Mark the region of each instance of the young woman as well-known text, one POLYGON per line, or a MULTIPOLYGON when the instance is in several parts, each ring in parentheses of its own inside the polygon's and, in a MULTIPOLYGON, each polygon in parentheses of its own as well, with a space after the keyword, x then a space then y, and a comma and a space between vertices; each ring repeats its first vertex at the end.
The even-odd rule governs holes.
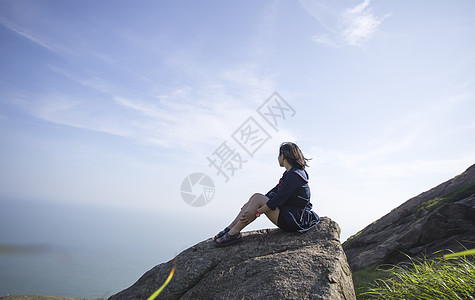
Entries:
POLYGON ((240 231, 263 213, 276 225, 283 230, 291 232, 297 232, 304 233, 319 223, 319 216, 311 210, 312 206, 310 202, 310 192, 308 184, 308 175, 305 169, 308 159, 305 158, 297 145, 293 143, 288 142, 281 144, 278 157, 279 165, 286 169, 282 177, 277 185, 265 195, 255 193, 243 207, 232 223, 214 237, 214 240, 217 246, 223 246, 233 244, 242 240, 240 231))

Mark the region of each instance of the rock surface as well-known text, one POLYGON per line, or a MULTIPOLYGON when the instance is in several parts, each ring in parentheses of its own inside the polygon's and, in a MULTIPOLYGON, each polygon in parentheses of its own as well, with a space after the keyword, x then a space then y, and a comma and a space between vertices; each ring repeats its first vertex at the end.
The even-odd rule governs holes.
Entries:
POLYGON ((405 260, 406 254, 412 257, 423 255, 430 257, 443 254, 445 250, 460 251, 475 248, 475 164, 463 173, 448 181, 441 184, 436 187, 409 200, 394 210, 368 226, 359 233, 346 241, 343 245, 351 270, 355 271, 383 264, 394 264, 405 260))
MULTIPOLYGON (((175 274, 171 281, 159 296, 162 299, 336 299, 355 299, 352 276, 339 240, 340 229, 337 223, 324 216, 316 227, 306 233, 288 233, 278 229, 267 229, 243 233, 243 241, 238 244, 222 248, 216 248, 211 238, 189 248, 178 255, 175 274)), ((146 299, 163 284, 174 264, 172 260, 155 267, 144 274, 135 284, 110 298, 112 300, 128 299, 146 299)))

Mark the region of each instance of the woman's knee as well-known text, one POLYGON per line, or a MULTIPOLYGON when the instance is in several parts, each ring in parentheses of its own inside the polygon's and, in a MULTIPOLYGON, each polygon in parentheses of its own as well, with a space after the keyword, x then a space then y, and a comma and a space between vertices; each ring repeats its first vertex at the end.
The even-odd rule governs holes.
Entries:
POLYGON ((259 193, 255 193, 249 198, 253 199, 254 198, 265 197, 263 194, 259 193))
POLYGON ((263 205, 264 204, 268 201, 268 197, 260 193, 256 193, 252 195, 249 201, 249 202, 263 205))
POLYGON ((265 197, 265 196, 259 193, 254 193, 249 199, 241 208, 241 210, 246 209, 249 204, 253 204, 258 202, 261 197, 265 197))

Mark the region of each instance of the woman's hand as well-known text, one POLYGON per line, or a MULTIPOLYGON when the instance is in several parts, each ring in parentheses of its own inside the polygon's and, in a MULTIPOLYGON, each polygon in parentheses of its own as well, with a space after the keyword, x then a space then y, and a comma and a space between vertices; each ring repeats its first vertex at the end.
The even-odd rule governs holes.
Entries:
POLYGON ((245 223, 249 223, 255 220, 256 218, 254 211, 247 210, 246 213, 245 211, 241 217, 240 221, 245 223))

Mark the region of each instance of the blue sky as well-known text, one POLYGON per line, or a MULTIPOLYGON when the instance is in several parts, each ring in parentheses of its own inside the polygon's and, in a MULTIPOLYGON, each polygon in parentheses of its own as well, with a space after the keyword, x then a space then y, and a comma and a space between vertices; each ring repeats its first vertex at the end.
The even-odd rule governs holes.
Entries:
MULTIPOLYGON (((475 4, 471 1, 238 1, 2 1, 0 6, 0 196, 4 199, 18 199, 97 206, 123 210, 156 212, 157 217, 175 215, 190 222, 174 229, 179 235, 187 231, 192 223, 197 234, 179 245, 204 239, 221 230, 254 192, 266 192, 277 183, 283 171, 277 164, 277 151, 281 142, 292 141, 299 144, 305 155, 312 158, 309 174, 315 211, 338 222, 342 229, 342 241, 410 198, 462 172, 475 162, 475 93, 473 80, 475 67, 475 4), (199 208, 186 204, 181 197, 180 188, 185 176, 195 172, 207 173, 215 184, 215 193, 211 203, 199 208), (246 154, 231 137, 250 116, 260 123, 271 137, 252 157, 246 154), (207 159, 225 141, 246 161, 228 182, 211 167, 207 159), (295 111, 295 115, 282 120, 277 131, 267 125, 256 111, 276 91, 295 111)), ((260 219, 248 229, 272 227, 271 223, 260 219)))

